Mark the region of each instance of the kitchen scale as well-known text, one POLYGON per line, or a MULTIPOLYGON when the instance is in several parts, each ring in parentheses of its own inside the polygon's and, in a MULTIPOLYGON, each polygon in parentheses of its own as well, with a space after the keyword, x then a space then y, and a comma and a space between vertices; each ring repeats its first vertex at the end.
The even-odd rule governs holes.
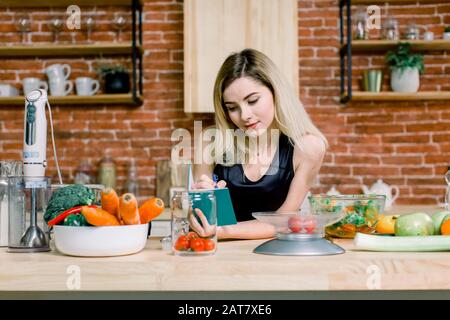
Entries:
POLYGON ((325 238, 325 227, 339 221, 346 215, 342 209, 341 212, 323 212, 317 211, 313 213, 291 212, 282 213, 274 212, 256 212, 252 214, 256 219, 262 222, 272 224, 277 229, 276 238, 268 241, 255 248, 253 252, 259 254, 289 256, 310 256, 333 255, 345 253, 344 249, 325 238))

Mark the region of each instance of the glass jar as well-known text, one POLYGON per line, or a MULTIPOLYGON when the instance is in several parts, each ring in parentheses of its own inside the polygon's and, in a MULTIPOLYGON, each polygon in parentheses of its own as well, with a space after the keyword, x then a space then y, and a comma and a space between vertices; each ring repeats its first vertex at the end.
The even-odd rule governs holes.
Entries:
POLYGON ((22 176, 23 168, 21 161, 0 161, 0 247, 4 247, 8 246, 9 211, 8 186, 8 176, 22 176))
POLYGON ((172 250, 175 255, 209 255, 215 253, 217 245, 217 237, 216 233, 217 227, 217 218, 216 199, 212 190, 197 190, 195 191, 178 191, 174 193, 171 202, 172 226, 172 250), (209 232, 208 236, 202 237, 195 232, 191 225, 199 225, 209 232), (199 217, 198 210, 202 211, 204 218, 199 217))
POLYGON ((92 175, 92 168, 87 160, 82 160, 79 166, 77 167, 75 175, 74 182, 76 184, 90 184, 94 183, 94 179, 92 175))
POLYGON ((408 25, 408 26, 405 33, 405 39, 410 40, 419 40, 420 33, 417 25, 413 23, 412 23, 408 25))
POLYGON ((107 156, 106 156, 101 160, 99 170, 99 183, 103 185, 106 188, 111 188, 115 189, 116 185, 116 167, 111 157, 107 156))
POLYGON ((388 40, 397 40, 399 39, 398 22, 395 18, 391 17, 387 17, 389 18, 386 18, 384 23, 383 26, 383 39, 388 40))
POLYGON ((50 251, 49 240, 49 229, 43 218, 51 193, 51 182, 49 177, 26 177, 20 176, 18 177, 9 177, 9 229, 8 252, 39 252, 50 251))
POLYGON ((355 23, 353 29, 353 38, 356 40, 367 40, 368 38, 367 22, 368 16, 366 12, 362 10, 356 13, 355 18, 355 23))

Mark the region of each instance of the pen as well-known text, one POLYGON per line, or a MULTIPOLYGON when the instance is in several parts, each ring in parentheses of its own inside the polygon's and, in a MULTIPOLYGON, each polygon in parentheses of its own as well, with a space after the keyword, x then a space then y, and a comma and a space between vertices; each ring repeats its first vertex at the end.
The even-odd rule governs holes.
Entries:
POLYGON ((214 189, 215 188, 217 188, 218 176, 215 174, 213 174, 214 189))

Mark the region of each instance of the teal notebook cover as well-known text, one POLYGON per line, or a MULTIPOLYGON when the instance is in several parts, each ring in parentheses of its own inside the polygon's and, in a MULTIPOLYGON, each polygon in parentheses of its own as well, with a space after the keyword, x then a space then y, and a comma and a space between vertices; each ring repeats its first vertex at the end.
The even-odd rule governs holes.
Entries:
MULTIPOLYGON (((211 189, 214 193, 216 199, 217 211, 217 225, 220 226, 230 225, 237 224, 237 222, 228 188, 218 188, 216 189, 211 189)), ((204 214, 208 220, 209 223, 214 223, 211 218, 211 205, 209 201, 205 198, 204 200, 194 203, 193 209, 199 208, 204 214)), ((196 191, 190 191, 189 194, 194 194, 196 191)), ((201 223, 199 218, 197 218, 199 221, 201 223)))

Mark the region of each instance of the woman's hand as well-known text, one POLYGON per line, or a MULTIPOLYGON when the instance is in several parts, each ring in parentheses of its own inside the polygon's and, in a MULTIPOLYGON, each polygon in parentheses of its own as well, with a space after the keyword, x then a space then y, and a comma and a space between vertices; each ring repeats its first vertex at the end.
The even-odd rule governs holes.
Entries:
POLYGON ((227 183, 223 180, 221 180, 216 183, 210 178, 207 175, 203 174, 197 182, 193 184, 192 188, 195 189, 214 189, 217 185, 217 188, 225 188, 226 184, 227 183))
POLYGON ((196 213, 192 213, 189 218, 191 228, 201 237, 207 237, 214 236, 216 233, 216 226, 214 225, 210 225, 207 219, 203 213, 200 209, 197 208, 193 211, 196 213), (200 218, 201 222, 201 225, 198 221, 197 222, 196 215, 200 218))

